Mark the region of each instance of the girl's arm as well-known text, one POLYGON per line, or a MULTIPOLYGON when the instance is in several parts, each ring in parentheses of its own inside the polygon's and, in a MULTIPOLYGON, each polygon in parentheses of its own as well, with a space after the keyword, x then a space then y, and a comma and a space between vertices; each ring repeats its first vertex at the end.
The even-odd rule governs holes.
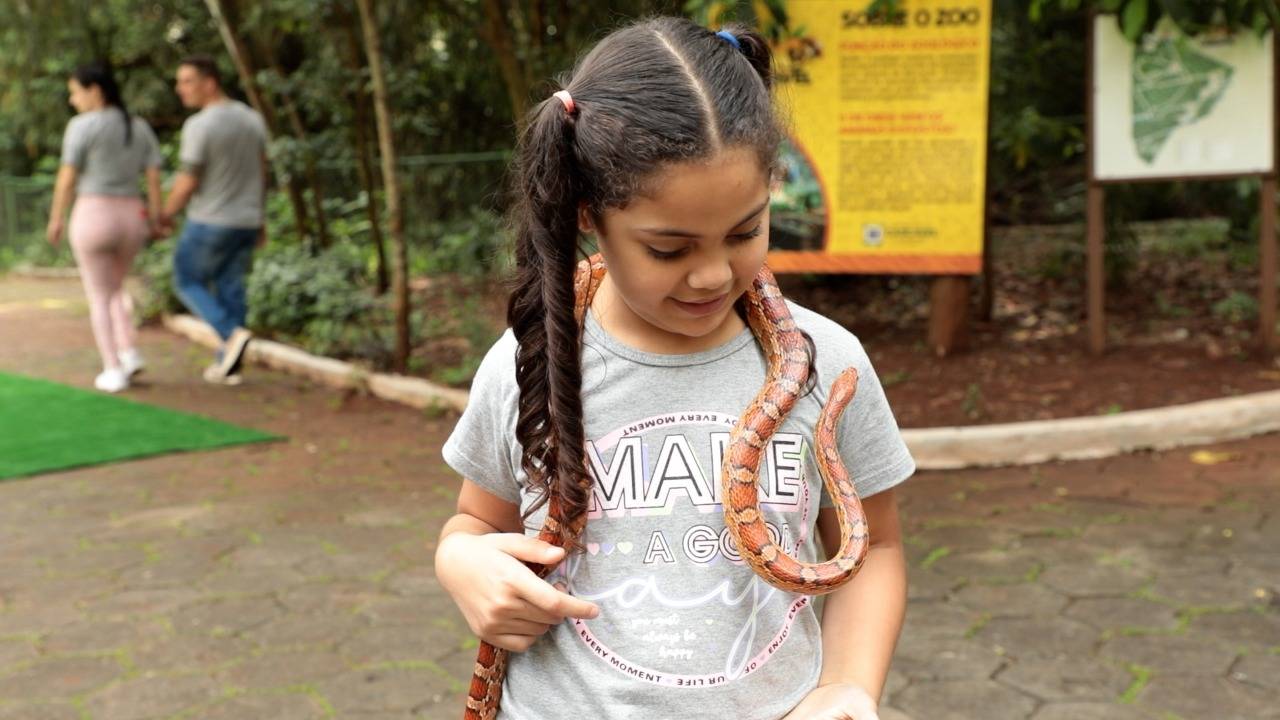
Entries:
POLYGON ((475 634, 493 645, 510 650, 524 651, 552 626, 568 618, 592 618, 598 615, 599 607, 567 594, 536 576, 522 561, 553 565, 563 558, 564 550, 524 534, 518 507, 484 490, 474 483, 464 480, 458 502, 458 513, 443 526, 435 557, 435 571, 442 585, 450 594, 475 634))
POLYGON ((57 246, 64 231, 66 215, 71 203, 78 174, 76 167, 72 165, 62 164, 56 178, 53 198, 47 230, 47 239, 52 245, 57 246))
MULTIPOLYGON (((862 500, 870 531, 870 543, 863 566, 853 580, 826 598, 822 621, 823 665, 818 686, 787 718, 844 717, 869 720, 876 717, 875 710, 882 691, 905 614, 907 593, 905 559, 894 490, 887 490, 862 500)), ((835 509, 822 509, 817 517, 818 532, 829 555, 839 547, 841 538, 835 509)))

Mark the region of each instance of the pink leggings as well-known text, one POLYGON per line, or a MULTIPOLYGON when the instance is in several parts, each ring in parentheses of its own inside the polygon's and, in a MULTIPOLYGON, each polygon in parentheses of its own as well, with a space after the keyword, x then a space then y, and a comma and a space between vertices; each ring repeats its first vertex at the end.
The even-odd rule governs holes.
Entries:
POLYGON ((135 347, 136 333, 133 322, 131 299, 122 286, 134 259, 146 241, 149 231, 143 204, 138 197, 87 195, 77 198, 70 216, 69 237, 88 301, 93 334, 105 368, 119 367, 119 352, 135 347))

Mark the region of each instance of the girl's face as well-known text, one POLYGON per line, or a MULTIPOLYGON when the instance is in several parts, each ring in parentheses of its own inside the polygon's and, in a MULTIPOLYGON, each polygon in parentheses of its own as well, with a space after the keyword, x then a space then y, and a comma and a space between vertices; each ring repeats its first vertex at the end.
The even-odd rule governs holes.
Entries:
POLYGON ((69 103, 80 113, 100 108, 104 104, 100 86, 91 85, 87 88, 71 77, 68 82, 69 103))
POLYGON ((608 301, 596 310, 609 329, 642 347, 660 352, 688 352, 710 348, 729 340, 742 326, 733 305, 748 288, 764 262, 768 250, 769 180, 752 149, 737 147, 722 151, 708 161, 682 163, 665 167, 654 177, 648 194, 635 197, 625 208, 605 210, 599 227, 594 226, 584 209, 580 219, 585 232, 595 231, 608 269, 608 301))

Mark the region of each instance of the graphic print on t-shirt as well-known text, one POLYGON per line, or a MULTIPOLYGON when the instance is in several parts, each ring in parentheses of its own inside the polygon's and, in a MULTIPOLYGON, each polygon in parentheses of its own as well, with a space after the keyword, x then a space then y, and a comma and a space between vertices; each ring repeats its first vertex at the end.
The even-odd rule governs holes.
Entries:
MULTIPOLYGON (((796 618, 812 599, 780 591, 759 579, 743 561, 724 522, 721 501, 722 461, 736 418, 723 413, 686 411, 637 419, 587 443, 586 451, 594 482, 583 553, 572 555, 550 579, 567 581, 571 594, 600 604, 602 612, 595 620, 574 620, 575 635, 596 658, 635 680, 671 687, 706 687, 726 683, 761 669, 784 645, 796 618)), ((771 439, 759 473, 759 497, 771 538, 790 554, 811 559, 807 531, 817 509, 806 481, 808 442, 801 434, 779 432, 771 439)))

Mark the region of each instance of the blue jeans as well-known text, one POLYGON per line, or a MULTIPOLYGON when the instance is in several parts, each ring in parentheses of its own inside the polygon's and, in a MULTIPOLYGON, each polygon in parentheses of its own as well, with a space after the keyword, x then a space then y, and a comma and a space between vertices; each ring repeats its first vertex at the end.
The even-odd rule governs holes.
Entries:
POLYGON ((244 281, 259 233, 257 228, 235 228, 187 221, 178 241, 174 256, 175 290, 187 308, 213 327, 224 341, 238 328, 245 325, 247 311, 244 281))

